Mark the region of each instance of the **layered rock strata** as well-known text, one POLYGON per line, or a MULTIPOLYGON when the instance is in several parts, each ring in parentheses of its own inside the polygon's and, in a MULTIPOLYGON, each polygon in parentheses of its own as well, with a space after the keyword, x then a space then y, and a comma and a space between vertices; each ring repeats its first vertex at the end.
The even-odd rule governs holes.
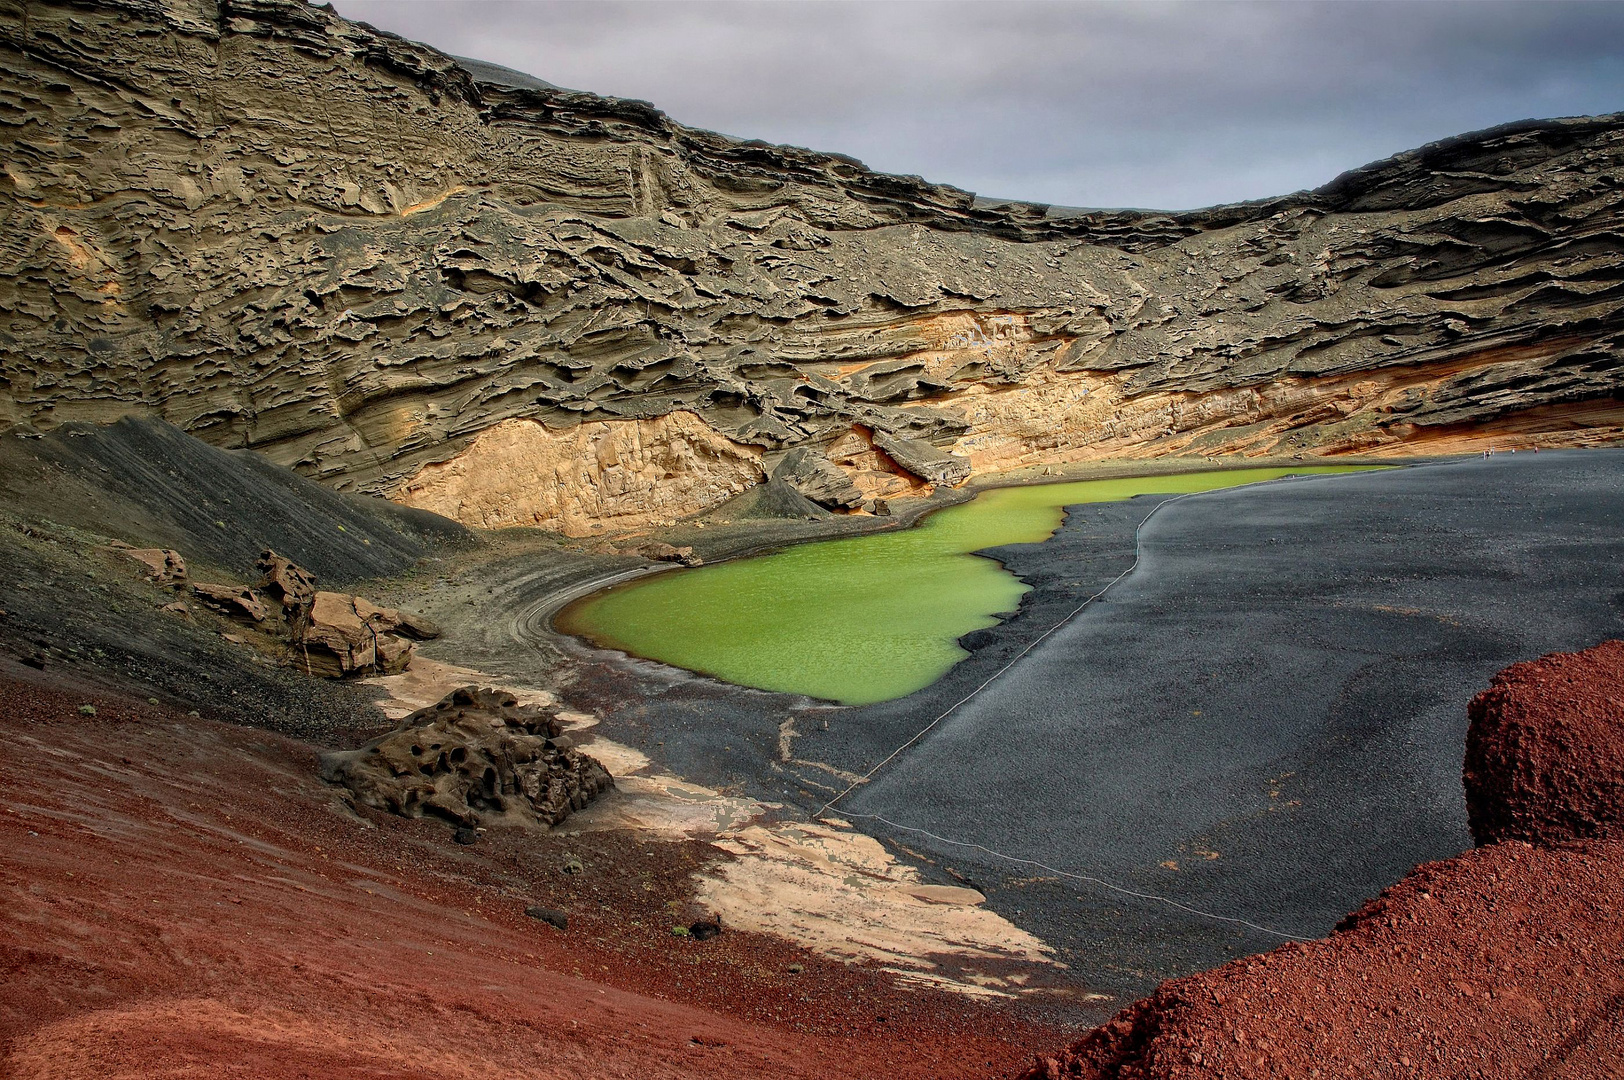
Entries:
POLYGON ((1279 1076, 1529 1077, 1585 1079, 1613 1075, 1624 1052, 1624 933, 1619 885, 1624 878, 1624 804, 1616 743, 1624 715, 1616 697, 1624 669, 1624 642, 1614 641, 1577 654, 1556 654, 1510 668, 1474 700, 1464 780, 1479 848, 1452 859, 1423 865, 1347 919, 1325 940, 1294 944, 1199 975, 1173 980, 1057 1055, 1039 1058, 1023 1079, 1136 1080, 1279 1076))
POLYGON ((613 786, 613 779, 597 760, 574 749, 557 716, 540 708, 520 705, 515 697, 498 690, 461 687, 433 706, 412 713, 394 730, 356 750, 323 755, 323 777, 347 788, 355 799, 368 806, 410 817, 432 814, 467 828, 484 824, 555 825, 613 786))
POLYGON ((1619 229, 1624 125, 1619 116, 1519 124, 1424 147, 1279 200, 1184 213, 1081 211, 980 200, 953 188, 872 172, 846 157, 735 140, 680 126, 650 106, 509 78, 292 0, 104 0, 94 3, 0 1, 0 221, 0 421, 37 427, 138 414, 162 417, 220 446, 251 447, 343 490, 380 493, 479 525, 537 524, 579 534, 598 524, 637 528, 715 505, 769 475, 762 459, 804 447, 813 457, 806 497, 847 510, 857 504, 820 461, 842 472, 865 500, 905 496, 975 471, 1118 456, 1441 452, 1500 442, 1585 446, 1624 434, 1618 352, 1624 272, 1619 229))

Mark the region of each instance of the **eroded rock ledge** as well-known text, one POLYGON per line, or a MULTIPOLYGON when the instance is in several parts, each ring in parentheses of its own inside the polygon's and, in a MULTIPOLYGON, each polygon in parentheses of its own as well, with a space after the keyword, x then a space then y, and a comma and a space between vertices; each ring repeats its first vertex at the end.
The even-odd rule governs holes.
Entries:
POLYGON ((1353 172, 1314 192, 1190 213, 1082 212, 984 200, 912 177, 882 176, 842 156, 740 141, 680 126, 647 104, 476 76, 445 55, 294 0, 31 2, 0 2, 0 165, 0 426, 157 415, 220 446, 251 447, 341 489, 383 494, 476 524, 537 524, 579 534, 594 522, 634 528, 707 508, 768 476, 782 453, 802 447, 808 497, 840 509, 911 494, 975 471, 1120 456, 1446 452, 1496 441, 1568 446, 1618 440, 1624 431, 1618 345, 1624 299, 1624 137, 1620 116, 1522 123, 1435 144, 1353 172))
POLYGON ((1170 981, 1058 1055, 1040 1058, 1022 1077, 1157 1080, 1262 1076, 1584 1078, 1614 1075, 1624 1048, 1624 932, 1619 885, 1624 879, 1624 760, 1616 753, 1624 721, 1617 688, 1624 683, 1624 642, 1613 641, 1577 654, 1555 654, 1510 668, 1472 702, 1465 780, 1477 850, 1420 867, 1347 919, 1325 940, 1291 945, 1196 976, 1170 981))

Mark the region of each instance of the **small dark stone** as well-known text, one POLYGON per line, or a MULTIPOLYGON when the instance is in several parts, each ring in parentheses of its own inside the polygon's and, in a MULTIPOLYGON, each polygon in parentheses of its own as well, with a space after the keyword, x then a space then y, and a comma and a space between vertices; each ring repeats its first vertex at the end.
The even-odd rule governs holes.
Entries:
POLYGON ((691 924, 688 929, 690 938, 699 941, 705 941, 719 936, 721 932, 720 919, 713 921, 699 920, 691 924))
POLYGON ((529 917, 543 921, 560 930, 567 930, 568 924, 567 916, 563 911, 537 906, 531 906, 526 908, 525 914, 529 917))
POLYGON ((466 827, 461 827, 456 830, 453 837, 454 842, 461 845, 472 845, 476 843, 478 839, 478 833, 474 828, 466 827))

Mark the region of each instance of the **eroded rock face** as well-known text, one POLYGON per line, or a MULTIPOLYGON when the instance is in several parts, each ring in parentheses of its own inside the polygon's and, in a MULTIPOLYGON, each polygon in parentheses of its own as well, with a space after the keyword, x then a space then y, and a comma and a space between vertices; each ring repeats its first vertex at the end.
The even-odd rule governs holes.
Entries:
POLYGON ((759 457, 807 446, 847 473, 864 499, 903 497, 971 471, 1118 456, 1445 451, 1513 440, 1551 446, 1617 441, 1624 430, 1618 348, 1624 281, 1619 227, 1624 124, 1616 117, 1521 124, 1425 147, 1280 200, 1187 213, 1079 212, 977 200, 964 191, 872 172, 841 156, 741 142, 680 126, 646 104, 476 78, 449 57, 291 0, 106 0, 0 9, 6 240, 0 247, 0 424, 157 414, 221 446, 249 446, 341 489, 382 493, 480 525, 540 524, 570 532, 653 523, 717 504, 764 478, 759 457))
POLYGON ((252 624, 264 623, 270 614, 262 599, 254 590, 245 586, 196 582, 191 587, 194 595, 207 606, 233 619, 252 624))
POLYGON ((379 609, 360 597, 318 590, 300 620, 302 630, 294 642, 295 664, 313 675, 338 678, 359 674, 398 674, 409 666, 413 645, 393 632, 399 624, 398 614, 391 609, 379 609))
POLYGON ((173 549, 147 548, 138 548, 119 542, 110 545, 111 549, 144 565, 148 570, 148 579, 156 584, 179 587, 188 581, 188 570, 184 559, 179 552, 173 549))
POLYGON ((261 592, 280 603, 285 613, 299 612, 313 603, 318 590, 315 575, 268 548, 262 552, 257 564, 263 575, 259 588, 261 592))
POLYGON ((393 494, 398 501, 486 529, 539 524, 573 535, 589 535, 593 530, 637 528, 666 522, 723 502, 761 480, 760 451, 722 437, 690 411, 644 420, 581 423, 561 432, 533 420, 509 420, 481 433, 465 451, 445 463, 426 465, 393 494))
POLYGON ((330 781, 345 786, 358 801, 381 810, 412 817, 434 814, 466 828, 484 824, 555 825, 614 785, 607 771, 594 759, 574 749, 556 716, 538 708, 521 706, 511 694, 497 690, 465 686, 436 704, 409 715, 396 729, 356 750, 322 755, 322 775, 330 781))
POLYGON ((1464 779, 1470 829, 1479 845, 1513 838, 1541 844, 1588 838, 1624 839, 1624 641, 1611 641, 1579 653, 1555 654, 1508 668, 1471 702, 1464 779))
MULTIPOLYGON (((419 615, 374 605, 362 597, 318 589, 316 576, 273 550, 265 549, 257 562, 263 576, 256 587, 195 582, 190 587, 195 597, 213 610, 263 631, 268 646, 286 663, 313 676, 330 678, 399 674, 410 665, 414 642, 439 637, 439 627, 419 615)), ((179 564, 184 574, 184 563, 177 552, 145 553, 128 549, 121 551, 161 571, 179 564)), ((185 605, 166 605, 166 609, 185 615, 185 605)))

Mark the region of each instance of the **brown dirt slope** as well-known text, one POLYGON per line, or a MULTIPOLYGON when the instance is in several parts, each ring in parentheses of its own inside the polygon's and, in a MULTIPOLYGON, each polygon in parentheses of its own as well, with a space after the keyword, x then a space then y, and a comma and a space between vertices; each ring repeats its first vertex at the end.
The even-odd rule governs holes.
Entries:
POLYGON ((1624 1076, 1624 921, 1620 918, 1624 847, 1618 840, 1620 674, 1624 667, 1624 642, 1610 642, 1579 654, 1556 654, 1510 668, 1474 701, 1465 780, 1478 840, 1525 834, 1542 846, 1504 838, 1449 860, 1425 864, 1344 921, 1328 939, 1291 945, 1199 975, 1173 980, 1057 1055, 1039 1057, 1022 1078, 1173 1080, 1234 1077, 1504 1077, 1581 1078, 1624 1076))
POLYGON ((904 992, 878 972, 826 962, 778 941, 732 930, 704 943, 671 934, 693 870, 720 856, 706 844, 641 842, 628 833, 575 837, 493 830, 472 847, 456 846, 446 825, 349 811, 316 777, 315 753, 302 743, 105 696, 90 698, 4 677, 0 674, 0 1037, 0 1076, 17 1078, 320 1077, 336 1080, 475 1077, 974 1076, 1007 1070, 1053 1033, 1003 1011, 944 994, 904 992), (563 932, 524 913, 533 904, 565 911, 563 932), (582 873, 561 873, 566 853, 580 857, 582 873))

